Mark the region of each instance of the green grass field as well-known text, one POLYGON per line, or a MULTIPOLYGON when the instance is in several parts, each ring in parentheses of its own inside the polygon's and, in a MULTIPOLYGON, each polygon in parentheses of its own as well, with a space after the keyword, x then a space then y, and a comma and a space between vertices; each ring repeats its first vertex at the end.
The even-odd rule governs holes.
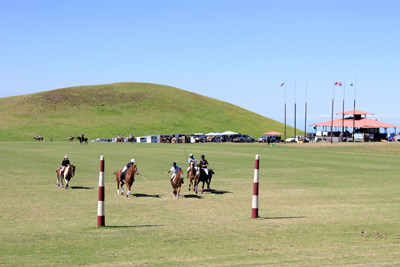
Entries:
MULTIPOLYGON (((0 141, 32 141, 34 136, 41 135, 46 140, 66 141, 68 136, 79 136, 83 133, 90 139, 115 137, 119 135, 127 137, 131 132, 134 136, 155 135, 170 135, 174 133, 186 134, 231 131, 250 135, 255 138, 261 137, 262 133, 274 130, 282 132, 284 128, 283 124, 279 122, 226 102, 169 86, 145 83, 117 83, 112 84, 72 87, 19 96, 0 98, 0 141)), ((293 135, 294 127, 287 126, 288 137, 293 135)), ((302 134, 301 130, 297 130, 297 134, 302 134)))
POLYGON ((64 142, 2 142, 0 148, 0 265, 5 266, 265 266, 386 266, 400 265, 400 182, 399 175, 400 143, 347 144, 293 144, 269 146, 260 144, 140 144, 92 143, 86 146, 64 142), (195 194, 187 190, 187 178, 179 200, 173 199, 168 174, 162 174, 169 170, 172 160, 183 166, 189 153, 194 153, 195 157, 205 154, 215 172, 211 186, 213 193, 195 194), (122 167, 132 156, 136 159, 141 173, 149 180, 149 185, 139 176, 133 186, 132 195, 128 198, 116 194, 116 184, 113 172, 122 167), (106 228, 96 228, 99 166, 99 157, 105 155, 105 196, 106 228), (72 163, 77 166, 76 176, 72 179, 69 190, 57 189, 55 171, 65 154, 69 155, 72 163), (260 154, 260 176, 259 219, 251 219, 254 160, 255 154, 260 154))

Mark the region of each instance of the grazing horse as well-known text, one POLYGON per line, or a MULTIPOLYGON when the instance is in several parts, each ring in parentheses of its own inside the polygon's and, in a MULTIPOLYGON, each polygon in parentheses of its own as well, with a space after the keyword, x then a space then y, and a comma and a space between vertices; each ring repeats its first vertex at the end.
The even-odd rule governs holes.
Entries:
POLYGON ((207 190, 210 190, 210 185, 212 177, 212 176, 214 173, 215 172, 211 169, 208 169, 208 176, 206 173, 200 166, 201 165, 198 165, 197 176, 196 174, 195 191, 197 195, 197 190, 199 182, 203 182, 202 187, 201 193, 203 193, 204 189, 204 183, 207 183, 207 190))
POLYGON ((34 141, 43 141, 43 137, 39 136, 34 137, 32 138, 36 140, 34 141))
POLYGON ((181 186, 182 181, 183 177, 182 173, 182 169, 179 169, 175 177, 171 182, 171 186, 172 184, 174 198, 175 198, 179 199, 181 186))
POLYGON ((63 175, 62 175, 61 171, 61 167, 60 167, 56 170, 57 174, 57 184, 59 188, 61 182, 61 187, 64 187, 63 180, 63 176, 66 184, 65 190, 66 189, 68 189, 69 182, 75 174, 76 166, 70 164, 65 167, 63 175))
POLYGON ((189 175, 189 191, 190 191, 192 187, 193 189, 194 191, 194 187, 196 178, 196 166, 194 161, 192 161, 190 162, 189 175))
POLYGON ((120 194, 119 188, 121 187, 121 193, 123 196, 123 186, 125 183, 128 188, 128 191, 126 196, 129 197, 131 188, 133 183, 135 180, 135 174, 138 174, 137 166, 136 165, 132 165, 126 172, 125 178, 124 181, 119 181, 119 178, 122 172, 122 170, 118 170, 118 171, 113 173, 116 175, 117 185, 117 193, 120 194))
POLYGON ((68 139, 68 141, 72 142, 74 138, 75 137, 69 136, 68 139))
POLYGON ((79 135, 78 137, 76 137, 80 142, 80 144, 88 144, 88 138, 84 137, 85 138, 81 138, 79 135))

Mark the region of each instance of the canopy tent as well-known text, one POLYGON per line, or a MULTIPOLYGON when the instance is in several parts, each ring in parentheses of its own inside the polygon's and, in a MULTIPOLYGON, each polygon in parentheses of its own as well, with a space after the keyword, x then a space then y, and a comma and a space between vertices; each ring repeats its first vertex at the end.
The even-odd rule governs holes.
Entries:
POLYGON ((238 133, 230 131, 226 131, 220 134, 223 135, 233 135, 238 134, 238 133))
POLYGON ((263 133, 265 135, 284 135, 282 133, 274 131, 269 132, 263 133))
POLYGON ((208 136, 221 136, 222 134, 218 132, 211 132, 204 135, 208 136))

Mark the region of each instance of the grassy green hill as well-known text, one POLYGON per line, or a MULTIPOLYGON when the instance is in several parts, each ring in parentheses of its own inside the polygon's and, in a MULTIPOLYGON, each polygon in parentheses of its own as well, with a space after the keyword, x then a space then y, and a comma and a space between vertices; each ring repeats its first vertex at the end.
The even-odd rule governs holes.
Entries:
MULTIPOLYGON (((0 140, 32 140, 32 136, 41 135, 46 139, 65 140, 70 135, 76 136, 83 133, 90 138, 110 138, 118 135, 127 136, 131 133, 135 136, 154 134, 191 133, 217 131, 221 132, 229 130, 251 135, 257 139, 263 132, 272 130, 283 131, 283 124, 231 104, 172 87, 160 85, 143 83, 119 83, 102 85, 72 87, 19 96, 0 98, 0 140)), ((293 128, 287 127, 287 135, 290 136, 293 132, 293 128)))

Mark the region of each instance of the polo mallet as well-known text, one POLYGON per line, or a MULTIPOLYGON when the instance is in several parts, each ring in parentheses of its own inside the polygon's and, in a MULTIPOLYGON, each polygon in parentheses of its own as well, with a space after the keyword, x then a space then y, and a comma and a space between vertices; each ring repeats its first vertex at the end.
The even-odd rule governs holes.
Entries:
POLYGON ((148 184, 149 182, 139 171, 138 173, 148 184))

